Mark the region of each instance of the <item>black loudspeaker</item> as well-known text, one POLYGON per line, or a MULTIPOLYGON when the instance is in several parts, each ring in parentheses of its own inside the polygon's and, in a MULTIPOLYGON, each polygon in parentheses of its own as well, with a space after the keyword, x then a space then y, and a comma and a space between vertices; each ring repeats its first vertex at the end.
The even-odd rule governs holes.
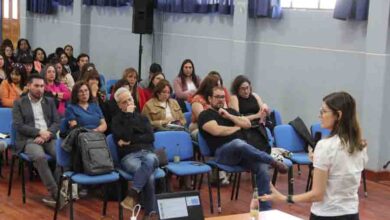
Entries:
POLYGON ((154 0, 134 0, 133 3, 133 18, 132 31, 133 33, 142 34, 152 34, 153 30, 153 18, 154 0))

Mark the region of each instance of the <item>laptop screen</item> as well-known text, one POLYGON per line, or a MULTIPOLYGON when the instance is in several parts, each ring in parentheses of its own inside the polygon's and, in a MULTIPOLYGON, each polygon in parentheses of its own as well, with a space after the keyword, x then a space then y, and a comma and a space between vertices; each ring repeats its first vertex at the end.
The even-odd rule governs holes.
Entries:
POLYGON ((188 192, 179 192, 159 194, 156 195, 158 213, 161 220, 169 219, 170 220, 178 219, 183 220, 195 220, 204 219, 203 212, 200 199, 199 192, 195 191, 188 192))

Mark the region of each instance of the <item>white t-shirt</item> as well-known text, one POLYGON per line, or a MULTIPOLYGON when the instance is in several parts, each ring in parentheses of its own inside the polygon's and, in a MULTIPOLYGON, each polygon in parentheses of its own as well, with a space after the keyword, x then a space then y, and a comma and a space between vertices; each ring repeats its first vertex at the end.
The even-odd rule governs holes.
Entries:
POLYGON ((341 145, 340 139, 337 135, 332 137, 324 139, 318 142, 315 149, 313 163, 314 167, 324 171, 328 171, 328 178, 327 185, 323 201, 313 203, 311 209, 312 213, 318 216, 338 216, 358 213, 358 207, 359 201, 357 192, 360 185, 361 173, 368 159, 367 154, 367 148, 365 148, 361 151, 350 155, 347 149, 341 145))
POLYGON ((196 91, 197 89, 193 81, 186 81, 187 87, 187 91, 196 91))

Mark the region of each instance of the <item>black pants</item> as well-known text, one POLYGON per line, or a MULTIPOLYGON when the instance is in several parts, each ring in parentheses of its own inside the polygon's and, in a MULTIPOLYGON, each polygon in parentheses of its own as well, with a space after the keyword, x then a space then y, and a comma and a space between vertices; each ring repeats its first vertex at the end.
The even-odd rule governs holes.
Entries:
POLYGON ((359 213, 355 214, 351 214, 347 215, 339 216, 325 217, 317 216, 312 213, 311 212, 310 220, 359 220, 359 213))

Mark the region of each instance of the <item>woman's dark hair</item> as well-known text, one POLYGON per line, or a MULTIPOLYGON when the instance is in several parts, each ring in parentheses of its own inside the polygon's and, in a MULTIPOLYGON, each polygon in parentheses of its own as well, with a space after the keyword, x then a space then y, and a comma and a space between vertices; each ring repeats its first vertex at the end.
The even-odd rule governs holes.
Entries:
POLYGON ((7 38, 6 40, 5 38, 1 44, 1 47, 0 48, 2 53, 5 53, 5 49, 6 47, 10 47, 12 51, 14 50, 14 46, 11 40, 7 38))
POLYGON ((208 76, 203 79, 197 91, 193 96, 198 95, 202 96, 206 100, 208 100, 207 97, 212 96, 213 88, 219 85, 218 84, 219 79, 217 76, 208 74, 208 76))
POLYGON ((88 82, 90 79, 94 79, 98 80, 98 87, 101 88, 100 76, 97 70, 93 68, 93 69, 88 70, 85 72, 82 80, 88 83, 88 82))
POLYGON ((170 90, 170 94, 172 94, 173 91, 171 86, 169 82, 170 81, 168 81, 164 79, 160 81, 155 87, 153 91, 153 95, 156 99, 157 98, 159 93, 161 93, 166 86, 168 86, 170 90))
POLYGON ((221 84, 222 85, 219 85, 223 87, 223 80, 219 72, 215 71, 212 71, 208 73, 208 76, 210 76, 210 75, 218 77, 219 80, 221 84))
POLYGON ((20 38, 17 43, 17 49, 19 54, 20 50, 20 47, 22 42, 25 41, 28 46, 28 47, 27 51, 31 51, 31 47, 29 41, 28 40, 24 38, 20 38))
POLYGON ((36 58, 38 51, 41 51, 42 52, 44 56, 44 60, 40 63, 45 64, 46 64, 47 60, 47 56, 45 50, 39 47, 37 48, 33 51, 33 60, 36 60, 36 58))
MULTIPOLYGON (((96 70, 97 71, 94 63, 87 63, 85 64, 84 64, 80 72, 80 78, 81 80, 85 80, 86 75, 88 74, 87 72, 94 70, 96 70)), ((69 58, 68 61, 69 63, 69 58)), ((100 79, 99 82, 100 84, 100 79)))
POLYGON ((181 78, 181 83, 183 88, 186 84, 186 75, 184 73, 183 69, 185 64, 190 63, 192 65, 193 71, 191 77, 191 78, 193 82, 197 89, 199 87, 199 83, 198 78, 195 72, 195 68, 193 63, 192 60, 188 59, 185 59, 182 63, 178 76, 181 78))
POLYGON ((335 122, 334 126, 331 132, 330 136, 338 135, 340 139, 342 144, 347 148, 349 153, 352 154, 357 151, 361 151, 365 147, 363 143, 362 144, 361 132, 356 112, 356 104, 354 99, 351 95, 346 92, 336 92, 328 95, 323 98, 323 101, 337 118, 335 122))
POLYGON ((238 92, 241 85, 246 82, 248 83, 251 88, 251 84, 248 78, 242 75, 237 76, 234 80, 233 80, 231 88, 231 93, 234 95, 238 96, 238 92))
POLYGON ((154 86, 153 81, 158 75, 162 75, 164 78, 164 79, 166 78, 164 74, 165 73, 159 72, 155 73, 154 73, 151 78, 148 86, 149 89, 154 90, 155 84, 154 86))
POLYGON ((112 86, 110 94, 114 94, 116 91, 118 89, 124 86, 130 86, 129 82, 125 79, 121 79, 119 80, 112 86))
POLYGON ((12 70, 8 72, 6 72, 8 82, 11 84, 12 83, 11 74, 14 73, 19 74, 21 77, 20 83, 19 84, 21 89, 22 89, 26 86, 27 82, 27 73, 25 68, 23 64, 19 63, 14 63, 12 70))
POLYGON ((65 52, 63 48, 61 47, 57 47, 55 51, 55 54, 59 57, 62 52, 65 52))
POLYGON ((40 74, 44 79, 46 85, 47 83, 47 76, 46 78, 47 70, 50 68, 48 67, 53 67, 56 75, 54 80, 54 84, 57 85, 59 85, 60 84, 59 75, 57 72, 56 68, 54 64, 48 64, 41 70, 40 74))
POLYGON ((93 102, 92 95, 91 95, 92 93, 90 88, 86 81, 80 81, 79 82, 75 82, 77 83, 73 86, 71 94, 71 103, 74 104, 78 104, 79 100, 78 95, 80 89, 83 85, 87 86, 87 87, 89 91, 89 97, 88 101, 89 103, 93 102))

